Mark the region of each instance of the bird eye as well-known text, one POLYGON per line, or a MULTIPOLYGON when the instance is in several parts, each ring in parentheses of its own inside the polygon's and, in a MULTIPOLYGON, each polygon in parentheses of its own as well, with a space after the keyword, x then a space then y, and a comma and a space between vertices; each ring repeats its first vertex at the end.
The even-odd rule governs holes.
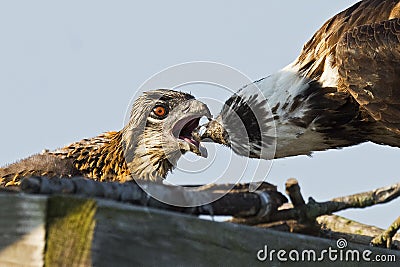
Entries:
POLYGON ((166 106, 160 105, 156 105, 153 109, 153 113, 159 117, 164 117, 168 114, 168 110, 166 106))

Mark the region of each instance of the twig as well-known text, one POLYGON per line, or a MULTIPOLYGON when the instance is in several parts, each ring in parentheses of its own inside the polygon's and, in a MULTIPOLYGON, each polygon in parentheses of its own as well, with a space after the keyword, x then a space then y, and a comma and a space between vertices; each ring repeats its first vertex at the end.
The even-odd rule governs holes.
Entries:
MULTIPOLYGON (((338 239, 342 237, 351 242, 367 245, 371 244, 371 240, 375 237, 383 233, 384 231, 383 229, 373 226, 360 223, 337 215, 323 215, 319 217, 318 216, 317 221, 321 227, 321 236, 333 238, 338 239)), ((400 248, 400 234, 395 234, 392 239, 392 243, 396 248, 400 248)))
POLYGON ((349 208, 362 208, 391 201, 400 195, 400 183, 390 186, 381 188, 371 191, 348 196, 335 198, 330 201, 319 203, 311 198, 306 205, 301 194, 297 180, 291 178, 286 183, 286 193, 288 194, 292 204, 288 203, 281 207, 279 211, 271 215, 267 218, 233 218, 231 222, 253 225, 260 227, 278 229, 276 230, 295 232, 328 237, 333 237, 337 238, 344 237, 350 241, 367 245, 371 244, 375 246, 385 246, 388 248, 396 248, 399 244, 400 238, 398 235, 395 243, 393 237, 400 227, 400 217, 385 231, 381 229, 355 222, 345 218, 334 215, 323 215, 349 208))
POLYGON ((393 238, 396 233, 400 228, 400 217, 398 217, 389 227, 389 228, 384 231, 373 239, 372 238, 371 245, 376 246, 390 248, 392 247, 392 242, 393 238))
POLYGON ((300 207, 306 204, 305 203, 305 202, 302 195, 300 191, 300 187, 297 180, 293 178, 289 178, 285 184, 286 189, 286 193, 288 194, 291 201, 294 207, 300 207))
MULTIPOLYGON (((371 191, 332 199, 331 201, 323 202, 316 202, 314 199, 310 198, 307 204, 294 207, 288 209, 284 209, 272 214, 267 218, 259 218, 255 217, 251 218, 233 218, 230 222, 253 225, 277 221, 292 220, 298 220, 300 219, 308 221, 314 221, 319 216, 329 214, 350 208, 363 208, 388 202, 400 196, 400 183, 398 183, 393 185, 376 189, 371 191)), ((292 195, 291 198, 299 198, 292 195)), ((298 192, 295 194, 299 194, 299 190, 298 192)))
MULTIPOLYGON (((368 225, 346 218, 336 215, 323 215, 316 218, 317 225, 310 225, 306 223, 301 223, 296 220, 289 220, 256 225, 258 227, 278 230, 281 231, 299 233, 333 239, 345 238, 349 242, 366 245, 370 245, 373 238, 383 233, 383 229, 374 226, 368 225)), ((400 248, 400 234, 395 234, 392 239, 392 249, 396 249, 400 248)))

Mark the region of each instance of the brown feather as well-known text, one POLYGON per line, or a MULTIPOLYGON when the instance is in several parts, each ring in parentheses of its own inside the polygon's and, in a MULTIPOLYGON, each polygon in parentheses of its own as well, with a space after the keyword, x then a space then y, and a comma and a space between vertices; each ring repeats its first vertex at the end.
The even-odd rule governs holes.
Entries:
MULTIPOLYGON (((129 123, 120 131, 107 132, 96 137, 82 140, 71 144, 55 151, 45 151, 4 167, 0 169, 0 185, 18 185, 22 178, 33 176, 64 177, 81 176, 100 181, 115 181, 124 182, 136 178, 140 179, 155 180, 164 178, 182 154, 182 148, 173 143, 186 144, 184 140, 180 140, 178 136, 172 136, 171 132, 177 122, 185 119, 189 121, 204 116, 210 117, 211 115, 206 105, 194 99, 192 95, 171 90, 160 89, 146 92, 137 99, 134 103, 129 123), (161 103, 169 108, 169 114, 164 118, 151 118, 153 109, 157 103, 161 103)), ((186 145, 186 151, 197 152, 198 147, 186 145)))
POLYGON ((400 134, 400 19, 397 18, 385 21, 369 25, 362 26, 349 31, 338 45, 337 51, 340 64, 339 71, 340 76, 338 85, 340 90, 344 90, 349 91, 359 104, 378 122, 382 123, 390 130, 400 134))

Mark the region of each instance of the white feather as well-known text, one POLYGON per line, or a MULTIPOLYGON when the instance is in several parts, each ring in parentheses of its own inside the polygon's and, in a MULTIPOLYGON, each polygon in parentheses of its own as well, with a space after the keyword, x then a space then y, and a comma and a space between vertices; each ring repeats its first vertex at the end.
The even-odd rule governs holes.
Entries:
MULTIPOLYGON (((313 122, 306 128, 301 127, 292 123, 290 119, 298 118, 302 118, 306 112, 310 109, 310 104, 305 101, 299 104, 295 109, 289 110, 296 100, 296 96, 301 95, 309 88, 309 80, 299 75, 298 69, 295 64, 291 64, 281 70, 265 78, 254 83, 254 87, 259 90, 260 98, 266 99, 270 108, 279 107, 273 112, 276 118, 274 121, 277 140, 276 147, 276 153, 275 157, 281 157, 304 154, 308 155, 311 154, 310 148, 316 144, 323 149, 327 146, 324 143, 324 136, 316 131, 313 122), (309 144, 315 144, 312 146, 309 144)), ((254 88, 249 89, 248 86, 238 93, 245 98, 254 95, 254 88)), ((332 83, 333 79, 329 77, 335 72, 332 70, 324 76, 327 84, 332 83)))
POLYGON ((294 113, 289 114, 287 109, 294 103, 294 98, 299 95, 305 90, 309 87, 308 80, 298 74, 297 69, 291 64, 279 71, 255 83, 262 93, 264 98, 267 99, 270 108, 272 108, 279 104, 279 107, 275 114, 281 117, 302 117, 304 110, 302 107, 297 108, 294 113))
POLYGON ((339 79, 338 68, 336 67, 332 67, 332 63, 331 65, 332 60, 332 56, 330 55, 326 58, 324 66, 324 70, 319 80, 323 87, 337 87, 338 79, 339 79))

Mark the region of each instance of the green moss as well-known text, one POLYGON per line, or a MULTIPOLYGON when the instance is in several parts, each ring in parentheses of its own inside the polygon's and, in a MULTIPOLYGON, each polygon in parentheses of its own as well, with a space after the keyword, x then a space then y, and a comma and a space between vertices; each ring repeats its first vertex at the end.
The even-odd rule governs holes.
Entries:
POLYGON ((96 212, 96 202, 92 199, 84 199, 68 197, 63 197, 62 196, 49 198, 47 217, 47 230, 46 243, 45 266, 62 266, 91 265, 91 247, 95 224, 94 216, 96 212))

